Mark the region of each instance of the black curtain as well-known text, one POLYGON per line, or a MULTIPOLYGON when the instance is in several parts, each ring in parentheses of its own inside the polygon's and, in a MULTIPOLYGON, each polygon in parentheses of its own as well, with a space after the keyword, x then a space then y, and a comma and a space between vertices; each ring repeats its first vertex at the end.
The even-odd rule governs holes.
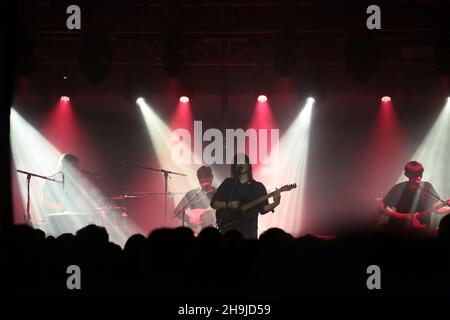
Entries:
POLYGON ((13 224, 12 198, 11 185, 11 152, 9 136, 10 128, 10 107, 13 99, 16 62, 17 55, 18 23, 18 5, 16 1, 8 0, 4 1, 0 1, 0 88, 0 156, 2 159, 0 169, 0 231, 13 224))

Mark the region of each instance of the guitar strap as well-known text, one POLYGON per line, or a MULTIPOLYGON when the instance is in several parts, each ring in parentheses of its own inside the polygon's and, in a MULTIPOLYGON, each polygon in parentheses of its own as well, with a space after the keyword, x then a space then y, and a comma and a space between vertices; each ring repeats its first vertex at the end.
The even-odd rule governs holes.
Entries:
POLYGON ((418 188, 427 193, 436 199, 440 202, 445 206, 446 205, 446 201, 442 200, 440 197, 429 190, 428 190, 425 188, 421 186, 418 188))
MULTIPOLYGON (((231 191, 229 195, 228 200, 226 203, 230 202, 235 188, 236 186, 237 180, 240 178, 235 176, 233 179, 233 183, 231 191)), ((216 219, 216 223, 218 228, 219 226, 219 220, 220 220, 222 219, 217 219, 217 216, 216 219)), ((229 209, 225 207, 226 208, 223 208, 225 212, 227 210, 225 209, 229 209)))

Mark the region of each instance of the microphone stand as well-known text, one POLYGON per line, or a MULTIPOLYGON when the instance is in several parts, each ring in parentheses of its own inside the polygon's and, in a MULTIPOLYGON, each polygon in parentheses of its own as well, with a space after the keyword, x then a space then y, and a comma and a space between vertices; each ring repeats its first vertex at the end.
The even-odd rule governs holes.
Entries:
POLYGON ((50 181, 56 182, 59 183, 64 183, 61 181, 59 181, 55 179, 44 176, 29 172, 21 170, 15 170, 18 172, 24 174, 26 174, 27 192, 27 202, 25 218, 26 223, 29 224, 31 219, 30 212, 30 185, 31 177, 35 177, 50 181))
POLYGON ((183 176, 188 176, 185 174, 179 173, 166 170, 162 169, 157 169, 150 167, 141 166, 137 165, 125 164, 125 166, 129 167, 133 167, 163 173, 164 177, 164 215, 165 213, 164 220, 164 225, 167 226, 167 208, 168 188, 168 182, 169 174, 183 176))
POLYGON ((419 189, 420 189, 424 191, 433 197, 446 206, 447 204, 447 202, 443 200, 439 197, 433 193, 426 189, 421 185, 419 185, 419 189))

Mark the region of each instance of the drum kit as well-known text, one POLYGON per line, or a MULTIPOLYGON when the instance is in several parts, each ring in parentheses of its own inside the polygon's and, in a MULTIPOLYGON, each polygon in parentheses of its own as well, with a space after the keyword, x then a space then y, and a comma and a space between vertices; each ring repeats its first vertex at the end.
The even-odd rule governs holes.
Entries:
POLYGON ((128 219, 128 214, 125 206, 117 202, 131 199, 140 198, 140 196, 123 194, 119 195, 116 195, 106 198, 104 205, 95 208, 92 213, 69 211, 56 212, 47 214, 45 220, 34 221, 33 225, 40 227, 55 236, 65 233, 70 233, 74 234, 80 229, 90 224, 94 224, 105 227, 108 231, 119 230, 126 228, 124 219, 128 219))
POLYGON ((74 234, 80 229, 92 223, 92 217, 88 214, 82 212, 70 211, 59 212, 51 213, 47 214, 47 217, 45 223, 47 231, 50 234, 57 236, 66 233, 70 233, 74 234))
MULTIPOLYGON (((46 214, 46 218, 33 221, 33 225, 38 226, 44 229, 53 229, 54 233, 58 234, 67 233, 74 233, 81 228, 90 224, 94 224, 111 229, 119 230, 126 227, 126 220, 129 216, 126 204, 127 204, 127 200, 143 198, 147 196, 158 195, 163 195, 163 193, 145 192, 139 192, 131 194, 120 194, 107 197, 102 205, 95 208, 91 213, 72 211, 67 210, 65 211, 50 213, 46 214)), ((176 194, 184 194, 176 192, 178 193, 170 193, 171 197, 176 194)))
POLYGON ((109 201, 105 204, 95 209, 95 219, 98 224, 106 226, 110 225, 116 227, 120 226, 124 219, 128 219, 128 214, 126 206, 124 201, 131 199, 141 198, 141 196, 135 195, 121 194, 119 195, 114 195, 107 198, 109 201))
MULTIPOLYGON (((126 201, 129 200, 140 199, 149 196, 159 196, 164 195, 164 193, 158 192, 136 192, 129 194, 127 193, 109 196, 106 204, 95 209, 96 222, 102 225, 112 224, 117 227, 123 222, 123 219, 127 219, 129 216, 127 208, 126 201)), ((169 193, 171 197, 176 194, 185 194, 183 193, 173 193, 169 193)))

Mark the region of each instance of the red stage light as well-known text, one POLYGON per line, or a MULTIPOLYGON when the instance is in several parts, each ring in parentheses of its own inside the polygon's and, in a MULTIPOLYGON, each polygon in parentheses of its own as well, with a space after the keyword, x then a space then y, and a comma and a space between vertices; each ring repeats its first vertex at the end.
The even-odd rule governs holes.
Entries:
POLYGON ((67 96, 61 96, 60 99, 60 101, 65 102, 69 102, 70 100, 71 99, 67 96))
POLYGON ((179 99, 180 102, 183 103, 188 103, 189 101, 189 97, 185 96, 181 96, 179 99))
POLYGON ((391 102, 391 97, 389 96, 383 96, 381 99, 382 102, 386 103, 391 102))
POLYGON ((257 99, 259 103, 260 102, 262 103, 267 102, 268 99, 266 95, 259 95, 257 99))

